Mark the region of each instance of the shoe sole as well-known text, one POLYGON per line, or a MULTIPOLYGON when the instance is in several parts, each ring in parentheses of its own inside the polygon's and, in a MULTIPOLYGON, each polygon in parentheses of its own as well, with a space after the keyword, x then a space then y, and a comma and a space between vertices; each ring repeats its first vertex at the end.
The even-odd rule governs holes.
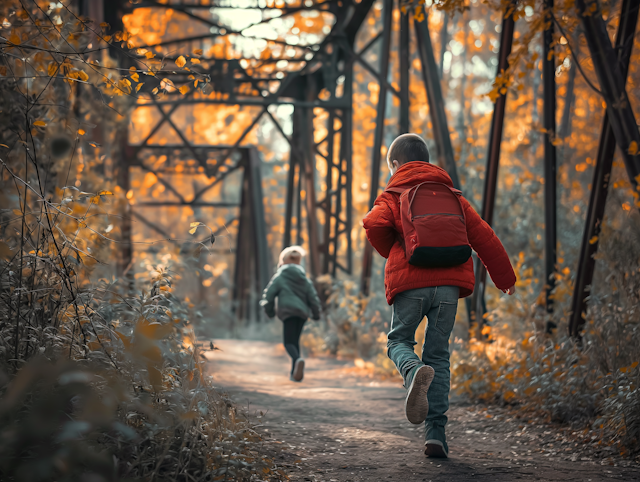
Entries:
POLYGON ((429 457, 438 458, 448 458, 448 454, 443 445, 439 440, 428 440, 425 444, 425 455, 429 457))
POLYGON ((425 421, 429 411, 429 404, 427 394, 430 385, 434 377, 435 373, 432 367, 425 365, 417 371, 410 387, 405 402, 405 410, 407 418, 412 424, 419 424, 425 421))
POLYGON ((294 369, 292 376, 294 381, 298 381, 296 382, 302 381, 304 374, 304 368, 305 364, 304 360, 300 359, 298 359, 295 364, 294 369))

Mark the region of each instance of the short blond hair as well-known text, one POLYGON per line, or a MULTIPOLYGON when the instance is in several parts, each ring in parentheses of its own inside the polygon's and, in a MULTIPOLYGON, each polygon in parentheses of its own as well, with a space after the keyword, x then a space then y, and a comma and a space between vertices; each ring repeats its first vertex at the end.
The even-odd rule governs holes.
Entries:
POLYGON ((307 253, 301 246, 295 245, 294 246, 290 246, 286 248, 280 253, 278 267, 280 267, 285 264, 288 258, 299 258, 301 259, 305 257, 307 253))

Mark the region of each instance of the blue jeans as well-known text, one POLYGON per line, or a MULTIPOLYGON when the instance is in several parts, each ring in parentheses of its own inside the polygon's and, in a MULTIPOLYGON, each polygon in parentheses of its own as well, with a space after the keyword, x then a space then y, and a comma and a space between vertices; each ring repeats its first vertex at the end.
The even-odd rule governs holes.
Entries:
POLYGON ((434 369, 435 375, 428 391, 429 410, 425 425, 425 436, 427 440, 436 439, 446 444, 444 429, 448 419, 446 413, 449 407, 450 375, 450 363, 449 340, 454 325, 458 304, 459 288, 454 286, 438 286, 409 290, 398 294, 394 299, 392 320, 387 345, 387 353, 404 379, 404 387, 409 387, 418 368, 427 364, 434 369), (415 339, 415 332, 425 315, 428 319, 421 359, 414 353, 415 339))

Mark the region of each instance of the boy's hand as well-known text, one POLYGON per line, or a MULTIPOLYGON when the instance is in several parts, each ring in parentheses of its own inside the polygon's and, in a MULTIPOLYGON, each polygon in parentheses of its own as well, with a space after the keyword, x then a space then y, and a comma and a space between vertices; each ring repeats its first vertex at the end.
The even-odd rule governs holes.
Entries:
POLYGON ((507 289, 502 289, 503 293, 505 293, 511 295, 515 294, 516 290, 516 288, 514 284, 513 286, 507 289))

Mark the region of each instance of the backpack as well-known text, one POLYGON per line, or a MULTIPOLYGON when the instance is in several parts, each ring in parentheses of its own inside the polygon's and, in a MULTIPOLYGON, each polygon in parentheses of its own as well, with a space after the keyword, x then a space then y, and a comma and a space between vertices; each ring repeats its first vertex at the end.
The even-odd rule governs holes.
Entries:
POLYGON ((460 200, 461 192, 442 183, 426 181, 407 189, 397 188, 387 188, 386 191, 400 194, 400 208, 404 247, 409 264, 419 267, 430 268, 451 267, 463 264, 471 257, 471 249, 467 236, 465 214, 460 200))

